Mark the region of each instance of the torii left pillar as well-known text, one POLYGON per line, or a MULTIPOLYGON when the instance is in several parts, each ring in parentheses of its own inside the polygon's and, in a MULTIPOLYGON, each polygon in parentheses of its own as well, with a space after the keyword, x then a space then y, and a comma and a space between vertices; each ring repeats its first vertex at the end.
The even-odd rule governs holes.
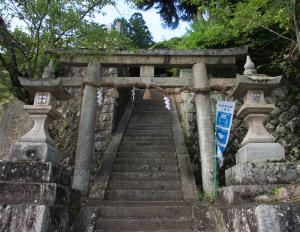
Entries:
MULTIPOLYGON (((97 92, 97 88, 93 86, 86 84, 84 89, 82 101, 80 122, 79 127, 76 154, 74 174, 73 184, 72 187, 77 190, 81 191, 82 195, 87 195, 89 190, 90 168, 91 159, 92 159, 94 140, 94 131, 96 120, 97 92)), ((88 66, 85 81, 96 82, 100 80, 101 72, 101 68, 100 64, 90 63, 88 66)))
MULTIPOLYGON (((214 192, 213 167, 214 143, 214 139, 211 106, 210 102, 210 98, 208 94, 196 93, 195 96, 195 102, 197 121, 199 141, 200 154, 201 158, 202 180, 203 189, 205 193, 209 196, 213 196, 214 192)), ((209 87, 209 82, 207 74, 207 69, 205 64, 201 63, 193 64, 193 84, 195 88, 202 88, 209 87)))

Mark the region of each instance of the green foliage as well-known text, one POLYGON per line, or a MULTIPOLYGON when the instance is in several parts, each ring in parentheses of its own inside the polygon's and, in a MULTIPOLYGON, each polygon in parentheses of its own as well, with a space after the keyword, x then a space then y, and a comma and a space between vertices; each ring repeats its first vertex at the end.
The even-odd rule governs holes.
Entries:
POLYGON ((201 191, 198 190, 198 199, 199 201, 203 201, 209 203, 214 203, 215 201, 215 197, 212 195, 206 194, 205 192, 201 191))
POLYGON ((156 44, 154 48, 180 49, 213 48, 235 47, 239 46, 248 45, 250 49, 250 54, 257 65, 260 72, 264 72, 271 75, 277 75, 286 72, 288 76, 295 76, 299 69, 297 65, 299 58, 296 47, 297 42, 295 33, 294 10, 293 5, 296 1, 266 0, 256 0, 234 1, 235 0, 199 1, 195 0, 193 1, 186 1, 197 6, 198 12, 204 12, 205 16, 200 17, 193 23, 189 32, 184 36, 180 38, 176 38, 156 44))
POLYGON ((128 32, 129 30, 128 36, 136 48, 149 48, 153 43, 153 39, 151 34, 143 18, 142 14, 138 13, 134 13, 129 20, 129 27, 128 32))
POLYGON ((14 91, 11 84, 10 80, 8 76, 8 74, 6 70, 2 70, 2 72, 0 68, 0 102, 0 106, 9 102, 14 98, 14 91))
POLYGON ((163 0, 131 0, 138 8, 139 9, 144 10, 148 10, 152 8, 154 8, 158 10, 158 12, 161 16, 165 25, 171 28, 175 28, 179 25, 179 20, 191 20, 197 12, 197 7, 195 7, 195 1, 179 0, 169 1, 163 0))
POLYGON ((274 187, 276 188, 273 188, 271 193, 273 193, 271 194, 276 196, 279 195, 280 191, 280 188, 278 187, 274 187))
POLYGON ((134 13, 130 18, 127 22, 127 20, 123 18, 119 19, 116 19, 113 25, 116 26, 116 22, 118 21, 122 24, 121 33, 123 35, 123 39, 127 38, 128 42, 127 46, 132 48, 139 49, 146 49, 150 47, 153 43, 153 39, 151 34, 141 13, 134 13))
MULTIPOLYGON (((85 47, 97 49, 101 47, 105 41, 107 48, 116 47, 116 43, 120 46, 125 46, 127 40, 119 39, 114 39, 121 37, 116 33, 108 33, 102 26, 91 21, 95 13, 100 12, 103 6, 114 3, 110 0, 59 0, 52 1, 46 0, 19 1, 15 0, 8 1, 4 0, 0 0, 0 71, 6 70, 13 86, 18 89, 17 92, 20 92, 21 87, 17 77, 34 78, 40 78, 44 68, 52 57, 46 52, 48 48, 68 48, 85 47), (10 26, 11 20, 22 24, 13 30, 10 26)), ((1 78, 4 82, 2 74, 1 78)))

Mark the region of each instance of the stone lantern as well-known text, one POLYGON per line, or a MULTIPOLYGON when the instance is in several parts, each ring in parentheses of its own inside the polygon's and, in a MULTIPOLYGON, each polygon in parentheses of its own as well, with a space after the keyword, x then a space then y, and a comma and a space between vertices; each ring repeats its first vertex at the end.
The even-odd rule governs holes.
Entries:
POLYGON ((236 158, 236 163, 251 162, 275 161, 282 160, 285 158, 285 152, 283 146, 278 143, 275 143, 275 139, 265 128, 263 124, 268 114, 275 109, 275 105, 266 103, 265 98, 271 91, 274 88, 279 85, 282 77, 281 76, 275 77, 271 77, 261 74, 257 74, 254 64, 248 55, 245 67, 244 75, 237 75, 237 85, 233 93, 233 96, 239 99, 243 99, 244 103, 238 112, 237 116, 244 119, 248 127, 248 131, 241 144, 241 147, 238 152, 236 158))
POLYGON ((41 80, 31 80, 20 78, 21 85, 30 93, 31 97, 34 97, 34 105, 25 105, 24 110, 28 112, 35 123, 32 128, 28 133, 24 135, 11 147, 10 158, 11 161, 36 161, 51 162, 57 164, 60 162, 61 156, 58 150, 56 149, 55 144, 48 131, 48 127, 51 122, 59 117, 59 113, 55 109, 55 100, 64 100, 68 99, 68 94, 63 87, 61 79, 54 79, 54 67, 51 61, 49 65, 45 70, 41 80))
POLYGON ((253 201, 256 195, 263 193, 271 192, 273 188, 283 184, 288 184, 297 180, 298 176, 296 168, 298 163, 285 162, 285 152, 283 146, 275 142, 275 138, 266 130, 263 123, 267 116, 275 107, 273 104, 269 104, 265 102, 265 97, 270 93, 272 89, 279 85, 282 76, 272 77, 260 74, 257 74, 254 64, 248 55, 245 67, 244 75, 237 75, 237 81, 233 96, 244 101, 244 103, 237 113, 237 117, 243 118, 249 130, 241 143, 240 148, 236 155, 236 165, 226 170, 225 175, 226 187, 220 188, 220 197, 225 199, 228 203, 238 203, 247 199, 253 201))

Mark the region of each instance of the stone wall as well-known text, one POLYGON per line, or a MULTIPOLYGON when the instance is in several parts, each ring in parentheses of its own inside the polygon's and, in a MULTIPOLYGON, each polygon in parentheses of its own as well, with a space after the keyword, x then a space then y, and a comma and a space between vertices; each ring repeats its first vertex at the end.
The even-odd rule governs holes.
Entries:
POLYGON ((20 137, 30 130, 33 125, 33 122, 30 117, 28 113, 23 110, 24 104, 22 101, 15 99, 13 101, 0 107, 0 160, 8 160, 9 156, 10 146, 15 143, 20 137))

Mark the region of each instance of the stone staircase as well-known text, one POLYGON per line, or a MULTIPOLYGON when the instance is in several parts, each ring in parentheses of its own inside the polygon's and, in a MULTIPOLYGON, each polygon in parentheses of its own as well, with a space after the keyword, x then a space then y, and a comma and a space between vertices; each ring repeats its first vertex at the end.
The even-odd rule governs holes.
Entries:
POLYGON ((181 174, 176 154, 176 150, 170 114, 170 112, 164 108, 163 97, 159 92, 151 92, 152 99, 148 101, 142 100, 142 93, 137 97, 130 120, 124 135, 120 144, 105 193, 103 202, 101 203, 95 228, 96 232, 105 231, 195 231, 194 226, 193 211, 190 202, 184 201, 181 174))

